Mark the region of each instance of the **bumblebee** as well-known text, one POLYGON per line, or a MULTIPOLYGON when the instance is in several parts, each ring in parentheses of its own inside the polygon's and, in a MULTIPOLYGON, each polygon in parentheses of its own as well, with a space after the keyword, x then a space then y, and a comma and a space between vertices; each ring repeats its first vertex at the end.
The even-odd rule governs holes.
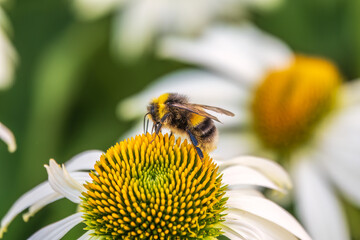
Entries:
POLYGON ((210 152, 215 149, 218 135, 217 130, 214 124, 214 121, 220 122, 218 118, 206 112, 205 110, 212 111, 230 116, 234 116, 235 115, 231 112, 221 108, 205 105, 189 103, 186 96, 175 93, 165 93, 158 97, 153 99, 149 104, 147 108, 148 111, 144 117, 144 121, 148 114, 153 123, 153 129, 156 135, 161 131, 162 127, 169 129, 173 133, 188 136, 195 148, 200 158, 204 158, 203 151, 210 152))

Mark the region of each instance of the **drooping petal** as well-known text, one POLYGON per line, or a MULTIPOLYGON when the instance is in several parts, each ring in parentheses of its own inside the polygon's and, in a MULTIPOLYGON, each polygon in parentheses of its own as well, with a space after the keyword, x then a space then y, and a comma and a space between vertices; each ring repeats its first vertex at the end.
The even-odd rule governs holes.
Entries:
POLYGON ((294 185, 296 206, 298 214, 304 225, 312 236, 314 240, 338 240, 340 239, 345 240, 349 239, 349 234, 347 230, 346 223, 340 204, 337 199, 333 190, 326 180, 323 172, 321 172, 317 165, 305 159, 299 159, 292 168, 292 174, 294 178, 294 185))
MULTIPOLYGON (((45 165, 48 175, 49 182, 52 188, 57 192, 61 194, 70 200, 76 203, 80 203, 80 198, 81 192, 85 190, 85 189, 82 184, 69 174, 64 166, 62 167, 55 162, 55 160, 51 159, 49 163, 49 165, 45 165)), ((76 173, 78 174, 87 175, 86 173, 76 173)))
POLYGON ((243 210, 254 215, 262 218, 279 226, 294 235, 300 239, 305 240, 309 240, 311 239, 305 231, 301 226, 296 220, 296 219, 283 209, 271 201, 267 199, 261 197, 251 196, 243 196, 240 198, 235 198, 229 197, 227 204, 230 213, 231 212, 234 214, 243 214, 243 210))
POLYGON ((233 118, 227 117, 221 118, 225 126, 226 121, 240 121, 243 119, 237 109, 242 109, 241 104, 245 103, 247 98, 247 93, 236 84, 223 78, 205 71, 197 70, 182 70, 165 76, 159 79, 140 93, 124 100, 118 105, 117 110, 118 115, 124 119, 131 120, 131 119, 143 117, 146 112, 146 108, 149 102, 154 98, 164 93, 173 93, 173 92, 187 95, 192 103, 196 103, 216 106, 221 107, 234 112, 236 116, 233 118), (200 89, 204 89, 206 85, 206 91, 199 91, 200 89))
POLYGON ((265 175, 280 187, 284 190, 290 189, 292 186, 290 178, 286 171, 277 163, 263 158, 248 156, 242 156, 233 159, 222 161, 216 161, 219 166, 221 171, 223 171, 228 168, 239 165, 251 167, 265 175))
POLYGON ((4 125, 0 122, 0 139, 4 141, 8 146, 8 150, 11 152, 13 152, 17 149, 16 144, 15 138, 12 132, 4 125))
POLYGON ((251 86, 259 80, 261 80, 265 72, 270 69, 281 67, 289 63, 292 56, 291 52, 286 45, 279 40, 266 34, 250 24, 244 24, 239 27, 220 25, 214 26, 206 30, 202 36, 197 38, 191 38, 169 37, 162 41, 160 46, 160 55, 164 57, 201 65, 207 68, 217 71, 251 86))
POLYGON ((82 217, 83 213, 79 212, 69 216, 61 220, 47 226, 41 229, 31 236, 28 240, 58 240, 62 238, 65 234, 78 224, 82 222, 83 218, 82 217))
POLYGON ((7 227, 16 216, 23 211, 33 205, 45 198, 54 193, 54 191, 51 187, 48 182, 43 182, 31 190, 22 195, 12 206, 6 214, 1 221, 0 236, 0 238, 7 229, 7 227))
POLYGON ((29 208, 28 212, 24 213, 23 216, 22 215, 24 221, 26 222, 30 219, 29 218, 33 216, 40 210, 44 207, 51 203, 65 197, 60 194, 56 192, 54 192, 43 198, 38 201, 31 206, 29 208))
POLYGON ((89 170, 94 169, 94 165, 96 161, 100 159, 100 156, 105 153, 104 152, 99 150, 88 150, 76 155, 69 160, 65 164, 66 170, 70 172, 74 171, 83 170, 89 170))

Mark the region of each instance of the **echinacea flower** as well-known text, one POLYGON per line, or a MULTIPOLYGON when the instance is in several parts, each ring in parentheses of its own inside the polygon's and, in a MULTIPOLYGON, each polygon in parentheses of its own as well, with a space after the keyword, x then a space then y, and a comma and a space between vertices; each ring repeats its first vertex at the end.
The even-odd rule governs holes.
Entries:
POLYGON ((220 20, 234 20, 242 18, 246 15, 246 9, 269 9, 273 8, 281 2, 281 0, 258 0, 254 1, 232 0, 199 0, 195 1, 189 0, 175 1, 159 0, 74 0, 73 4, 75 11, 80 18, 85 19, 97 19, 114 11, 113 31, 112 36, 112 46, 115 53, 122 57, 123 60, 131 61, 142 55, 154 42, 158 38, 171 33, 186 35, 196 35, 205 27, 213 22, 220 20))
POLYGON ((253 157, 238 157, 226 162, 218 163, 206 154, 204 159, 199 158, 192 144, 161 134, 154 139, 154 135, 146 134, 123 141, 108 149, 107 152, 98 157, 99 152, 93 152, 74 158, 70 164, 61 166, 52 159, 47 167, 48 181, 28 192, 17 201, 1 222, 1 234, 5 231, 11 220, 19 213, 29 207, 31 212, 35 205, 36 211, 45 205, 60 198, 65 197, 79 206, 79 211, 36 232, 29 239, 53 240, 62 238, 68 231, 81 222, 86 224, 85 233, 78 239, 213 239, 222 234, 232 239, 270 239, 274 240, 311 239, 291 215, 274 203, 264 197, 254 186, 269 188, 280 191, 286 191, 291 185, 287 174, 279 165, 264 159, 253 157), (91 169, 90 164, 94 164, 94 170, 88 172, 78 171, 82 169, 91 169))
POLYGON ((314 239, 319 240, 327 240, 350 239, 344 215, 336 194, 337 190, 355 205, 360 206, 360 192, 358 188, 360 181, 360 149, 358 145, 360 141, 360 84, 358 80, 347 83, 342 82, 342 76, 332 62, 322 58, 298 55, 294 55, 286 45, 277 39, 268 35, 248 23, 240 27, 219 25, 208 29, 201 37, 194 39, 175 37, 168 38, 163 41, 161 51, 162 56, 202 66, 208 70, 183 70, 166 76, 141 93, 127 99, 119 105, 119 113, 127 109, 128 116, 139 117, 145 112, 131 111, 133 104, 139 104, 139 99, 165 92, 177 92, 189 95, 193 102, 209 104, 219 96, 225 96, 223 101, 219 100, 217 106, 222 107, 234 112, 238 119, 231 123, 220 125, 220 139, 218 149, 212 156, 226 158, 240 154, 250 154, 275 159, 290 169, 294 184, 295 210, 314 239))

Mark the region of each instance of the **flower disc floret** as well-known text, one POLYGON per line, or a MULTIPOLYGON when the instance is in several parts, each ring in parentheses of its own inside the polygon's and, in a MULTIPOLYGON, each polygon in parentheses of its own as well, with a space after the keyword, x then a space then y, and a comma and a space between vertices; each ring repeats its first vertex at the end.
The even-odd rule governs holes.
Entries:
POLYGON ((152 142, 154 135, 147 134, 123 141, 110 148, 95 164, 95 171, 89 174, 94 181, 85 184, 87 191, 83 193, 81 206, 84 212, 84 218, 88 230, 93 230, 95 236, 102 236, 109 239, 198 239, 212 236, 216 237, 221 234, 220 228, 217 224, 224 221, 224 211, 227 198, 224 197, 225 189, 221 181, 221 176, 218 172, 218 167, 207 154, 203 159, 199 158, 193 146, 186 141, 182 142, 180 138, 175 142, 175 138, 160 134, 152 142))

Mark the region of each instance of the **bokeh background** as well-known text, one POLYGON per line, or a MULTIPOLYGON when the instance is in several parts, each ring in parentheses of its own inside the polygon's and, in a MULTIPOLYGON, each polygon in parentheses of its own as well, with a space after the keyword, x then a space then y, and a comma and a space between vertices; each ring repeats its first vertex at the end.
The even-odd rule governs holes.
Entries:
MULTIPOLYGON (((71 7, 70 0, 13 0, 3 5, 13 28, 9 34, 18 54, 19 62, 17 67, 13 86, 5 91, 0 91, 0 120, 13 131, 17 141, 18 148, 15 153, 9 153, 5 144, 0 141, 0 217, 4 215, 14 201, 23 193, 46 179, 47 175, 44 166, 50 158, 54 158, 59 162, 64 162, 74 155, 88 149, 98 149, 105 150, 116 142, 122 134, 132 126, 135 122, 126 122, 117 117, 115 110, 119 101, 146 88, 152 81, 174 70, 182 68, 186 65, 177 62, 158 58, 151 49, 137 61, 130 64, 115 57, 110 48, 110 32, 113 26, 111 14, 92 21, 83 21, 75 16, 71 7)), ((328 57, 338 65, 345 79, 353 79, 360 76, 360 0, 284 0, 279 6, 271 11, 250 10, 247 17, 260 28, 282 39, 295 51, 328 57)), ((75 210, 75 205, 68 201, 57 201, 41 211, 26 224, 18 216, 10 226, 3 239, 24 239, 43 226, 69 215, 75 210)), ((348 215, 353 239, 360 239, 360 211, 343 200, 346 211, 348 215)), ((83 226, 79 226, 66 235, 65 239, 76 239, 83 226)))

